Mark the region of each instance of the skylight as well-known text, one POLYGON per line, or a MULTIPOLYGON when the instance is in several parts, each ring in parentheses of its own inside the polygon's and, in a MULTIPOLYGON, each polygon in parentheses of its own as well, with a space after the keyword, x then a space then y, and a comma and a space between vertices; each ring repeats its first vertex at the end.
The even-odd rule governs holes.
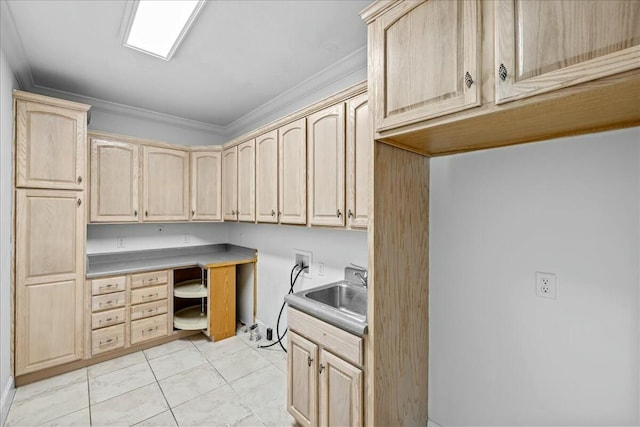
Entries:
POLYGON ((204 3, 204 0, 138 0, 128 31, 125 37, 124 46, 167 60, 171 58, 204 3))

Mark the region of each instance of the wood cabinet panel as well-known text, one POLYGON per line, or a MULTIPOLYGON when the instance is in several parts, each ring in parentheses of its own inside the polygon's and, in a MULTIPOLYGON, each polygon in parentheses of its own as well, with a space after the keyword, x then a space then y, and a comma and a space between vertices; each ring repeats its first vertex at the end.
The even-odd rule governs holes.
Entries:
POLYGON ((363 374, 361 369, 357 368, 328 352, 323 350, 320 354, 319 379, 319 426, 363 426, 363 374))
POLYGON ((347 102, 346 165, 347 170, 346 177, 347 207, 347 225, 352 228, 366 228, 368 224, 369 183, 371 164, 371 154, 373 146, 373 127, 370 119, 367 94, 363 94, 352 99, 347 102))
POLYGON ((130 310, 131 316, 131 320, 135 320, 148 317, 157 315, 167 313, 168 309, 168 300, 161 300, 148 303, 140 304, 133 306, 131 306, 130 310))
POLYGON ((126 303, 126 296, 125 292, 117 292, 103 295, 95 296, 91 297, 91 306, 93 312, 120 307, 124 307, 126 303))
POLYGON ((143 193, 144 221, 185 221, 189 219, 189 153, 179 150, 162 148, 150 146, 143 146, 143 193))
POLYGON ((56 282, 47 282, 25 286, 19 282, 16 288, 16 325, 15 369, 16 375, 20 375, 46 368, 78 360, 83 357, 83 336, 84 332, 83 311, 83 297, 81 277, 76 280, 68 280, 56 282))
POLYGON ((131 322, 131 330, 130 339, 132 345, 141 342, 168 335, 168 314, 164 314, 158 316, 137 320, 131 322))
POLYGON ((375 116, 376 131, 384 130, 480 105, 480 60, 479 13, 478 2, 474 0, 436 1, 401 1, 372 24, 369 32, 371 79, 374 88, 372 95, 376 103, 375 116))
POLYGON ((222 153, 219 151, 203 152, 191 152, 191 219, 195 221, 222 221, 222 153))
POLYGON ((237 219, 240 221, 247 221, 251 222, 255 221, 255 140, 251 140, 238 145, 238 170, 237 183, 238 187, 237 204, 237 219))
POLYGON ((140 218, 138 210, 139 197, 138 193, 139 185, 139 148, 136 144, 92 138, 90 141, 91 153, 90 185, 91 195, 90 222, 137 222, 140 218))
POLYGON ((95 279, 91 280, 91 285, 92 295, 99 295, 108 293, 121 291, 125 291, 126 287, 126 276, 118 276, 116 277, 111 277, 107 278, 95 279))
POLYGON ((86 175, 86 111, 81 111, 20 99, 16 99, 16 187, 84 190, 86 175))
POLYGON ((344 226, 345 222, 344 208, 345 202, 345 106, 343 102, 308 116, 307 120, 308 160, 308 198, 309 220, 310 225, 344 226))
POLYGON ((133 274, 131 276, 131 288, 133 289, 148 286, 158 285, 161 284, 168 283, 169 278, 169 274, 167 270, 163 270, 159 271, 133 274))
POLYGON ((496 104, 550 91, 640 67, 640 2, 623 0, 598 1, 594 0, 504 0, 496 3, 496 104))
POLYGON ((102 328, 126 322, 125 321, 125 308, 121 307, 113 310, 110 310, 97 313, 93 313, 91 316, 91 329, 97 329, 102 328))
POLYGON ((117 325, 92 331, 91 338, 92 355, 95 355, 120 348, 125 347, 125 324, 117 325))
POLYGON ((278 223, 278 131, 273 130, 255 139, 256 141, 256 222, 278 223))
POLYGON ((209 309, 209 331, 215 342, 216 341, 235 335, 236 321, 236 265, 211 268, 208 271, 208 283, 209 293, 208 297, 209 309))
POLYGON ((301 426, 317 426, 317 414, 318 410, 317 405, 318 400, 317 391, 317 380, 318 346, 310 341, 299 335, 294 332, 290 331, 288 335, 288 356, 287 360, 288 366, 287 409, 301 426))
POLYGON ((226 221, 237 221, 238 197, 238 170, 237 153, 238 147, 234 146, 223 151, 223 219, 226 221))
POLYGON ((307 224, 307 151, 306 118, 302 118, 278 128, 279 184, 278 195, 279 199, 278 208, 279 222, 285 224, 307 224))
POLYGON ((168 289, 167 285, 162 285, 158 286, 154 286, 131 290, 130 304, 137 304, 155 301, 158 300, 166 299, 168 294, 168 289))

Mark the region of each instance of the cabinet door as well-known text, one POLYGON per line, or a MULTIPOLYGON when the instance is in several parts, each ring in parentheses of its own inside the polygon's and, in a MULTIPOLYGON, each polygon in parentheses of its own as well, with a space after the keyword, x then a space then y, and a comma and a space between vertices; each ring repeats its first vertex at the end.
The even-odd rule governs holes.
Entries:
POLYGON ((278 213, 280 223, 289 224, 307 224, 307 160, 306 119, 302 118, 278 129, 279 161, 279 194, 278 213))
POLYGON ((219 151, 213 151, 209 152, 191 152, 191 219, 195 221, 222 221, 222 216, 221 197, 222 181, 221 160, 223 154, 219 151))
POLYGON ((210 268, 208 272, 208 276, 209 296, 208 294, 209 330, 210 336, 216 341, 229 337, 234 336, 236 332, 236 265, 229 266, 210 268))
POLYGON ((278 133, 276 129, 261 136, 256 139, 256 219, 259 222, 278 223, 278 218, 277 214, 278 206, 278 133))
POLYGON ((480 74, 479 57, 481 41, 479 34, 479 8, 476 0, 459 0, 445 1, 424 0, 402 2, 375 21, 369 31, 370 43, 372 86, 372 98, 375 102, 375 119, 376 130, 381 131, 477 106, 480 102, 480 74))
POLYGON ((345 184, 345 104, 341 103, 308 116, 308 140, 309 148, 308 157, 309 219, 310 225, 344 226, 345 184))
POLYGON ((16 248, 15 263, 16 273, 15 296, 15 364, 16 376, 80 359, 83 357, 83 288, 85 269, 84 265, 85 215, 81 191, 37 190, 16 190, 16 248))
POLYGON ((320 354, 319 381, 319 426, 363 426, 363 379, 362 370, 352 365, 327 351, 323 350, 320 354))
POLYGON ((255 140, 251 140, 238 145, 238 172, 237 181, 238 185, 237 206, 237 217, 239 221, 255 221, 255 140))
POLYGON ((317 404, 318 400, 317 391, 317 375, 318 346, 292 331, 288 332, 288 347, 287 394, 287 408, 289 413, 295 418, 299 425, 304 426, 317 426, 317 404))
POLYGON ((144 221, 185 221, 189 219, 189 153, 184 151, 150 146, 143 146, 143 189, 144 221))
POLYGON ((58 107, 22 100, 16 100, 16 187, 83 190, 86 176, 86 112, 58 107))
POLYGON ((495 23, 496 27, 496 104, 554 90, 640 67, 640 2, 624 0, 504 0, 496 3, 495 23))
POLYGON ((90 222, 139 222, 138 208, 139 168, 138 146, 134 144, 96 139, 91 139, 91 181, 90 185, 91 197, 90 222))
POLYGON ((346 162, 347 170, 347 217, 348 225, 353 228, 366 228, 368 224, 369 180, 370 157, 373 145, 372 127, 369 114, 367 93, 366 93, 347 101, 348 116, 347 125, 347 158, 346 162))
POLYGON ((237 176, 237 145, 223 151, 223 219, 226 221, 237 221, 238 174, 237 176))

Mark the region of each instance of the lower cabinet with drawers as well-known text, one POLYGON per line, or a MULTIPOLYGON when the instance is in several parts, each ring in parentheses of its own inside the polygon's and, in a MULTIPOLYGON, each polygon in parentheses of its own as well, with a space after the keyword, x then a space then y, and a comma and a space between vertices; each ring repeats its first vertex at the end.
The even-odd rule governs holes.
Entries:
POLYGON ((365 367, 363 338, 352 334, 290 307, 288 311, 288 326, 287 409, 300 426, 364 426, 364 375, 365 367))
POLYGON ((125 348, 151 340, 167 336, 171 332, 169 310, 169 298, 171 282, 169 271, 163 270, 151 272, 117 276, 87 280, 87 290, 91 295, 91 309, 90 320, 91 330, 90 339, 91 357, 110 351, 125 348))

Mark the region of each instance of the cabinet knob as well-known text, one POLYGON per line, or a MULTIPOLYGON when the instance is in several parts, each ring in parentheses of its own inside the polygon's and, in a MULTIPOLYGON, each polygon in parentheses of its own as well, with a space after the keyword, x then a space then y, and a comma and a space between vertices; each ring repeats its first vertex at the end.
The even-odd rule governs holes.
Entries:
POLYGON ((134 215, 136 218, 138 214, 137 210, 134 210, 134 215))
POLYGON ((464 77, 465 83, 468 89, 469 89, 474 82, 471 75, 470 76, 469 72, 466 72, 464 77))
POLYGON ((145 216, 148 216, 148 211, 145 211, 145 216))
POLYGON ((337 209, 337 217, 341 217, 342 215, 342 213, 340 209, 337 209))
POLYGON ((324 369, 325 368, 323 364, 320 364, 319 371, 320 375, 323 371, 324 369))
POLYGON ((273 209, 271 213, 272 217, 275 217, 276 212, 275 212, 273 209))
POLYGON ((77 180, 78 184, 82 183, 82 177, 80 176, 78 176, 77 180))
POLYGON ((81 199, 77 199, 77 206, 81 206, 82 202, 81 199))
POLYGON ((192 210, 192 216, 195 216, 195 210, 192 210))
POLYGON ((351 209, 348 209, 348 218, 353 218, 354 216, 351 209))
POLYGON ((498 73, 500 80, 504 82, 506 80, 507 74, 507 68, 501 63, 498 70, 498 73))
POLYGON ((309 356, 307 356, 307 362, 309 367, 310 367, 312 362, 315 359, 313 359, 309 356))

